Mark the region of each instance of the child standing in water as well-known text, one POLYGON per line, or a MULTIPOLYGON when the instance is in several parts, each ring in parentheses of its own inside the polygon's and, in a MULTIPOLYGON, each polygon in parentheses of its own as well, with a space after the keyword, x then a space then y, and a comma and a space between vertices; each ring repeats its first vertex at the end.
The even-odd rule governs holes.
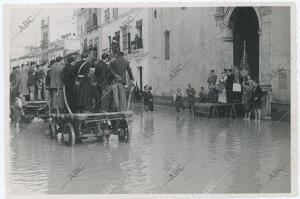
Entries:
POLYGON ((15 126, 18 133, 19 131, 19 122, 20 122, 22 117, 24 114, 22 107, 23 103, 22 102, 22 94, 20 93, 18 93, 15 99, 15 101, 13 111, 13 126, 15 126))

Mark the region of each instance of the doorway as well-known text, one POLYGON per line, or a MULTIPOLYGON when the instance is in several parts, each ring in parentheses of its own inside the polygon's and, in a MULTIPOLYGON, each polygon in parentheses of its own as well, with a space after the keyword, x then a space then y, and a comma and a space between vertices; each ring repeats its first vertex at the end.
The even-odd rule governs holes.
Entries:
POLYGON ((252 7, 240 7, 234 9, 230 18, 230 24, 232 29, 233 37, 233 59, 234 65, 240 68, 241 61, 243 53, 244 43, 245 40, 246 46, 246 51, 248 59, 249 69, 249 74, 253 80, 259 81, 259 37, 258 33, 259 29, 259 25, 258 18, 255 11, 252 7))

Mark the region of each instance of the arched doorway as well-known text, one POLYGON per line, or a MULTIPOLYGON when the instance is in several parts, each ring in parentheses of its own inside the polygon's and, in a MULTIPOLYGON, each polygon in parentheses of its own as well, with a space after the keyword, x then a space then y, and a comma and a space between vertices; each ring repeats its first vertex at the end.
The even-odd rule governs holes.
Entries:
POLYGON ((258 36, 259 25, 258 18, 255 11, 252 7, 240 7, 234 9, 230 17, 229 24, 232 31, 233 41, 233 61, 234 65, 240 67, 243 52, 243 48, 244 40, 246 43, 246 51, 248 58, 249 67, 251 78, 255 80, 259 81, 259 34, 258 36))

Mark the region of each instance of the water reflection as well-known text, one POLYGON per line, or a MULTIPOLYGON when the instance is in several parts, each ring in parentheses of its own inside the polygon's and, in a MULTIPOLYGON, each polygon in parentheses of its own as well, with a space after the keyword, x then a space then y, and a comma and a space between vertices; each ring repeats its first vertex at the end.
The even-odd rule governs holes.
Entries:
POLYGON ((48 127, 47 123, 41 123, 37 125, 27 125, 18 135, 15 131, 10 131, 10 193, 17 194, 35 194, 39 193, 56 194, 65 194, 76 193, 80 194, 123 193, 201 193, 210 183, 220 181, 211 193, 253 193, 257 192, 268 193, 272 192, 281 193, 290 191, 290 169, 288 165, 275 179, 264 187, 262 186, 268 179, 270 171, 278 165, 286 162, 290 154, 290 124, 286 123, 245 121, 239 118, 230 120, 226 118, 215 119, 203 117, 195 117, 184 111, 177 113, 173 108, 163 107, 155 107, 155 112, 144 112, 141 106, 136 106, 133 110, 135 114, 132 124, 132 138, 129 144, 119 143, 116 136, 111 136, 110 141, 101 143, 91 140, 87 142, 70 147, 50 139, 45 133, 48 127), (170 172, 179 165, 184 163, 192 157, 192 161, 169 183, 163 189, 162 187, 169 179, 170 172), (69 174, 79 165, 85 164, 84 169, 62 189, 63 185, 69 180, 69 174), (228 127, 224 127, 224 122, 228 122, 228 127))

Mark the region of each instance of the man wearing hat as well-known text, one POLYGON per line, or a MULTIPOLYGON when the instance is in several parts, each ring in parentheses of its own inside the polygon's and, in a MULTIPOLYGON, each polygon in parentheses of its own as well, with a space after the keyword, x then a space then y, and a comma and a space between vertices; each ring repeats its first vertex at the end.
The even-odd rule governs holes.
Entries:
POLYGON ((208 83, 208 87, 210 91, 210 102, 216 102, 216 96, 217 92, 216 87, 217 75, 214 74, 214 70, 210 70, 210 73, 207 81, 208 83))
POLYGON ((90 92, 90 81, 89 74, 92 63, 92 53, 91 53, 84 51, 81 56, 81 60, 75 63, 74 71, 75 85, 74 95, 76 96, 76 101, 75 105, 76 107, 76 111, 81 113, 90 111, 89 106, 90 108, 90 99, 91 101, 90 92))

